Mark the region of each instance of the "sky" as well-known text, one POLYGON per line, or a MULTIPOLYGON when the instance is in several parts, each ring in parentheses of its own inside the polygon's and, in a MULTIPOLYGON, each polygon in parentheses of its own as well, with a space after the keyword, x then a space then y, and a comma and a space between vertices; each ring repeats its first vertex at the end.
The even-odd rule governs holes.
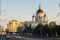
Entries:
POLYGON ((1 1, 0 5, 1 3, 1 21, 3 19, 6 23, 6 20, 16 19, 20 21, 31 21, 32 19, 33 12, 35 15, 37 10, 38 10, 39 4, 41 4, 41 7, 44 12, 45 12, 48 17, 49 21, 50 19, 54 20, 58 21, 56 20, 60 21, 59 17, 60 19, 60 14, 57 18, 56 15, 60 12, 60 9, 58 5, 59 3, 60 5, 60 0, 0 0, 1 1), (52 19, 53 17, 54 19, 52 19), (55 18, 55 17, 56 17, 56 18, 55 18))

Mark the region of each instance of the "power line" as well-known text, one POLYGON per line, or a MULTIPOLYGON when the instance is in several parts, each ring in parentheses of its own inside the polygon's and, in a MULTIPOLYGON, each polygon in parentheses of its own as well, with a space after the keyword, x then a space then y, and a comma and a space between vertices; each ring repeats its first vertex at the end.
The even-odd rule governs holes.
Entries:
MULTIPOLYGON (((49 21, 56 18, 60 15, 60 11, 59 9, 59 13, 53 18, 49 19, 49 21)), ((58 4, 59 8, 60 9, 60 4, 58 4)))
POLYGON ((0 10, 0 21, 1 19, 1 13, 2 13, 7 10, 0 10))

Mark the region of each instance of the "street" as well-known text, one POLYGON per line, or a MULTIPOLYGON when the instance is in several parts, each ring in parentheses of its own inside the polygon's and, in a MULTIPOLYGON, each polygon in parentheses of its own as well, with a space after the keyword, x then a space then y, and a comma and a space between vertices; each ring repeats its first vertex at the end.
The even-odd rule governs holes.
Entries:
POLYGON ((8 38, 0 36, 0 40, 60 40, 60 38, 45 38, 47 37, 43 38, 35 38, 27 37, 15 36, 8 38))

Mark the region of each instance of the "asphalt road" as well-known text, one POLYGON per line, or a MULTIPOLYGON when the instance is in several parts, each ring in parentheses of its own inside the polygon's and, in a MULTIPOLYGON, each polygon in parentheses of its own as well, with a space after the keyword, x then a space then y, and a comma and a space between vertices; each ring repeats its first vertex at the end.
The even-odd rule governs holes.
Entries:
POLYGON ((32 38, 22 37, 22 39, 29 40, 60 40, 60 38, 32 38))
POLYGON ((9 39, 0 39, 3 40, 60 40, 60 38, 42 38, 38 39, 34 38, 24 38, 16 39, 13 38, 9 39))
POLYGON ((0 40, 60 40, 60 38, 35 38, 25 37, 21 37, 20 35, 20 38, 13 38, 16 37, 15 35, 14 37, 8 38, 8 39, 4 37, 0 37, 0 40))

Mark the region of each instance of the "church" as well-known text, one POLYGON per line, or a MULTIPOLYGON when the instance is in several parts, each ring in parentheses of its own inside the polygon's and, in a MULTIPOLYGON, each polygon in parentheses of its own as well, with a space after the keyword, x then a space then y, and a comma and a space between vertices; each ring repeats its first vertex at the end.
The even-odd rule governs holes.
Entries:
POLYGON ((31 24, 31 28, 32 26, 33 28, 37 26, 39 23, 43 25, 48 24, 48 17, 47 16, 41 8, 41 5, 39 5, 39 7, 35 15, 33 12, 32 21, 28 22, 27 23, 27 24, 31 24))

